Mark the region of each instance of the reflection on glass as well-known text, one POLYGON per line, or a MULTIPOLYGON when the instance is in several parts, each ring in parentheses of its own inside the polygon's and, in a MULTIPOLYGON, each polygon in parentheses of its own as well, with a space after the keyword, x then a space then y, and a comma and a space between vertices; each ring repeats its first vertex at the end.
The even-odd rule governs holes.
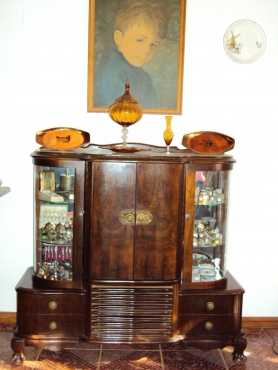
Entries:
POLYGON ((193 242, 192 282, 209 281, 214 281, 223 278, 224 268, 225 247, 224 243, 225 229, 227 194, 227 172, 223 171, 197 171, 195 177, 195 214, 193 242))
POLYGON ((74 188, 75 178, 75 168, 49 167, 43 167, 41 166, 36 168, 36 228, 37 232, 36 239, 37 244, 36 263, 36 275, 42 278, 52 280, 72 280, 72 257, 73 235, 74 188))

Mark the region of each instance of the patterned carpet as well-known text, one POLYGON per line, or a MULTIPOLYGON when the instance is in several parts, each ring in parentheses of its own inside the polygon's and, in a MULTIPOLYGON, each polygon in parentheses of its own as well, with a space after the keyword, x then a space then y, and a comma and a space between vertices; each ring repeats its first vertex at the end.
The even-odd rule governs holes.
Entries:
POLYGON ((11 334, 8 327, 2 327, 0 335, 0 370, 8 370, 12 369, 23 370, 159 370, 248 370, 278 370, 278 356, 274 354, 271 348, 273 343, 273 338, 278 339, 278 330, 269 330, 252 331, 248 333, 248 345, 246 353, 248 358, 247 362, 233 363, 231 353, 233 349, 226 347, 223 351, 215 350, 205 352, 190 348, 185 348, 180 345, 137 345, 133 346, 127 345, 96 345, 84 343, 77 347, 67 349, 62 352, 57 353, 45 350, 41 352, 32 348, 26 348, 26 360, 23 366, 14 366, 10 364, 12 353, 10 346, 11 334))

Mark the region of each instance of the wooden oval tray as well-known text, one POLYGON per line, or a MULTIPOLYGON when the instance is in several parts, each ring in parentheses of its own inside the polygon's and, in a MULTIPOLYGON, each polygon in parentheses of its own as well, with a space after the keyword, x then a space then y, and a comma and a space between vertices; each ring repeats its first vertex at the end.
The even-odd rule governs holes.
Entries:
POLYGON ((52 128, 37 132, 36 137, 36 142, 40 144, 46 148, 60 150, 66 150, 80 147, 81 146, 90 142, 90 134, 84 131, 72 128, 66 127, 55 127, 57 128, 52 128))
POLYGON ((194 132, 183 136, 182 145, 196 153, 205 154, 220 154, 233 149, 235 143, 234 139, 228 136, 221 133, 208 131, 201 131, 199 132, 194 132))

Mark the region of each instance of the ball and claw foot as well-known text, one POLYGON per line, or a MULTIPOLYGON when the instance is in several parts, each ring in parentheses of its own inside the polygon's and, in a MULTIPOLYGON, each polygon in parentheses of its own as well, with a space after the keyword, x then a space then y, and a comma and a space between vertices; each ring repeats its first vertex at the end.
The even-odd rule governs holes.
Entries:
POLYGON ((247 345, 247 341, 245 337, 244 338, 244 333, 239 334, 234 340, 234 348, 233 357, 233 361, 245 361, 246 359, 246 355, 245 357, 244 352, 245 350, 247 345))
POLYGON ((18 338, 13 338, 11 342, 11 347, 14 352, 11 362, 16 365, 18 365, 22 364, 25 359, 24 352, 24 339, 18 338))

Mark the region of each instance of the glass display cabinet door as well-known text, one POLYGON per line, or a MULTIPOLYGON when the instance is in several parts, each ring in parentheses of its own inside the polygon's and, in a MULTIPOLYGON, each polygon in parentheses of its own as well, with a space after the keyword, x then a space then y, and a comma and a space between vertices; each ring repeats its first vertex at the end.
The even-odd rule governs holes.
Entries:
POLYGON ((69 282, 73 280, 73 266, 75 231, 75 224, 76 194, 75 190, 76 184, 77 167, 59 167, 35 166, 35 243, 36 247, 35 256, 35 276, 42 279, 54 281, 69 282))
POLYGON ((195 198, 194 203, 195 213, 193 228, 192 251, 192 282, 210 282, 220 280, 224 278, 225 253, 225 229, 226 225, 228 178, 228 171, 201 171, 199 170, 195 172, 195 198))

